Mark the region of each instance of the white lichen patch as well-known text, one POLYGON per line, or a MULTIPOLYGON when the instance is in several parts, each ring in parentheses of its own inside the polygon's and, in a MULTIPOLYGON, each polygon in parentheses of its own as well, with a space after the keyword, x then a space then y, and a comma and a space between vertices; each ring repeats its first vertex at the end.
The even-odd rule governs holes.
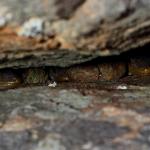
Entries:
POLYGON ((119 85, 119 87, 118 85, 116 89, 121 90, 127 90, 129 88, 127 86, 123 85, 119 85))
POLYGON ((56 87, 57 85, 58 84, 54 81, 53 83, 49 83, 48 86, 49 87, 56 87))
POLYGON ((18 35, 20 36, 31 37, 35 37, 39 35, 43 35, 44 33, 44 26, 45 22, 44 19, 40 18, 32 18, 30 19, 22 25, 22 26, 17 32, 18 35))
POLYGON ((5 17, 0 16, 0 28, 5 26, 7 22, 5 18, 5 17))

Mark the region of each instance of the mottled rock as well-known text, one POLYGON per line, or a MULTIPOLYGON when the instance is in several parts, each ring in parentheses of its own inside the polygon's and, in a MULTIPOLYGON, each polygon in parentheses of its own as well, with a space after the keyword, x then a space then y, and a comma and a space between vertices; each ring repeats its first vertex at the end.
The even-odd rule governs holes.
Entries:
POLYGON ((97 65, 90 65, 86 64, 84 65, 78 65, 70 67, 71 68, 66 68, 58 70, 58 72, 54 75, 54 79, 59 82, 67 82, 65 81, 74 82, 93 82, 98 80, 99 76, 99 71, 97 65))
POLYGON ((50 134, 46 136, 45 139, 42 139, 44 140, 39 142, 37 147, 35 147, 35 150, 51 150, 49 149, 54 150, 66 150, 65 146, 63 144, 62 145, 60 141, 62 137, 58 134, 50 134))
POLYGON ((31 18, 27 23, 26 21, 18 31, 18 35, 21 36, 32 37, 41 36, 39 35, 44 35, 44 20, 39 18, 31 18))
POLYGON ((127 73, 127 66, 126 62, 114 62, 116 61, 112 62, 114 61, 110 62, 102 63, 98 65, 99 71, 100 72, 99 75, 99 80, 111 81, 120 79, 122 77, 127 73))
MULTIPOLYGON (((46 150, 51 148, 53 150, 70 150, 68 149, 77 150, 89 150, 97 148, 97 149, 112 150, 128 149, 139 150, 148 150, 149 146, 149 123, 150 125, 149 110, 150 104, 148 104, 150 96, 148 87, 142 90, 137 86, 130 90, 129 89, 122 91, 113 88, 110 90, 102 90, 95 88, 89 89, 83 88, 78 90, 71 89, 67 89, 59 85, 58 87, 51 89, 47 87, 28 87, 15 90, 1 91, 0 96, 0 149, 5 150, 22 150, 26 149, 33 150, 46 150)), ((108 89, 111 85, 107 85, 108 89)))
POLYGON ((46 73, 46 71, 44 69, 40 68, 29 68, 31 69, 26 69, 23 74, 23 80, 25 84, 43 84, 47 82, 48 82, 48 73, 46 73))
MULTIPOLYGON (((73 81, 80 81, 76 83, 58 83, 56 87, 40 86, 42 87, 27 87, 4 91, 0 91, 0 150, 44 150, 51 149, 56 150, 60 149, 67 150, 123 150, 129 149, 136 150, 149 150, 150 101, 150 79, 148 75, 146 78, 129 76, 118 81, 110 82, 101 81, 86 83, 81 82, 81 79, 90 79, 95 80, 99 71, 101 71, 101 79, 110 80, 115 80, 123 76, 125 72, 125 65, 122 61, 109 64, 103 64, 98 68, 77 67, 76 69, 70 69, 71 65, 78 65, 96 58, 100 61, 106 56, 118 55, 120 59, 120 54, 139 47, 142 52, 146 45, 150 43, 150 12, 149 14, 150 4, 149 0, 88 0, 84 1, 80 0, 66 0, 62 1, 54 0, 34 0, 30 1, 26 0, 22 1, 18 0, 0 0, 0 16, 8 19, 5 27, 5 20, 1 20, 2 27, 0 34, 0 68, 22 68, 47 67, 51 66, 60 67, 69 67, 69 75, 73 81), (34 37, 17 36, 17 31, 23 27, 25 23, 29 21, 32 17, 43 18, 48 22, 46 33, 54 33, 50 36, 39 39, 37 33, 33 32, 34 37)), ((45 83, 48 77, 43 70, 35 69, 27 69, 24 77, 27 83, 45 83)), ((69 80, 65 78, 60 74, 63 80, 69 80)), ((138 68, 136 63, 135 67, 138 68)))

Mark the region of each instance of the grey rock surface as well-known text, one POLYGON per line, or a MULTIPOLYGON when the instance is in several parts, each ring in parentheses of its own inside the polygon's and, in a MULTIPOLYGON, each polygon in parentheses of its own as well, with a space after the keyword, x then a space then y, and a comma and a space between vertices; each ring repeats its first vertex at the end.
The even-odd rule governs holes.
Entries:
POLYGON ((56 88, 42 87, 28 87, 0 92, 0 149, 3 150, 56 150, 102 150, 124 150, 128 149, 137 150, 149 150, 149 128, 150 124, 149 113, 150 104, 149 101, 150 96, 149 91, 149 87, 143 87, 143 89, 136 86, 132 90, 129 88, 125 90, 118 90, 114 88, 111 91, 94 89, 76 89, 72 87, 68 89, 59 84, 56 88))

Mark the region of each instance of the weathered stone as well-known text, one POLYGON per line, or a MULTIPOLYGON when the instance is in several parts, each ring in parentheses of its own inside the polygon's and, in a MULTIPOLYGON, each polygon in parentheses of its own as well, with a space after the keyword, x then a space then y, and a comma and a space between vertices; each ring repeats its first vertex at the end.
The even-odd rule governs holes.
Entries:
MULTIPOLYGON (((27 87, 4 91, 0 91, 0 149, 5 150, 45 150, 50 149, 54 150, 58 149, 69 150, 94 150, 98 149, 107 150, 149 150, 150 101, 150 79, 148 75, 146 78, 141 77, 128 76, 118 81, 110 82, 105 82, 99 81, 91 83, 70 83, 66 82, 62 84, 58 83, 56 87, 27 87)), ((62 1, 54 0, 34 0, 30 1, 26 0, 22 1, 18 0, 1 0, 0 5, 1 28, 0 37, 0 68, 14 68, 45 67, 49 66, 62 67, 68 67, 98 58, 99 61, 103 60, 103 56, 119 55, 127 51, 131 51, 131 49, 141 47, 139 50, 143 51, 145 45, 150 44, 150 12, 149 14, 150 4, 149 0, 96 0, 76 1, 66 0, 62 1), (36 17, 45 20, 47 24, 44 34, 41 31, 39 36, 32 37, 17 36, 18 30, 25 26, 23 24, 36 17)), ((119 69, 112 72, 113 64, 110 65, 110 71, 105 71, 105 65, 101 67, 102 75, 107 74, 106 79, 115 78, 117 73, 119 78, 124 74, 124 64, 117 64, 113 65, 119 69)), ((38 73, 39 77, 37 79, 34 75, 29 80, 34 83, 41 82, 41 77, 45 76, 45 73, 38 73)), ((94 67, 88 70, 86 67, 82 69, 90 71, 92 75, 84 74, 93 80, 97 71, 94 67)), ((72 80, 77 80, 73 69, 71 74, 72 80)), ((80 78, 82 70, 79 67, 76 71, 80 78)), ((44 77, 44 83, 48 76, 44 77)))
MULTIPOLYGON (((0 144, 0 148, 3 150, 11 150, 30 149, 28 150, 39 149, 46 150, 51 148, 52 150, 61 149, 69 150, 70 149, 75 150, 77 149, 82 150, 86 149, 90 150, 95 148, 107 150, 111 149, 112 150, 128 149, 139 150, 149 150, 149 139, 148 141, 150 120, 149 117, 149 110, 150 104, 148 103, 150 95, 149 92, 149 88, 139 90, 138 86, 131 90, 125 90, 121 91, 114 88, 111 90, 100 90, 96 88, 79 90, 69 89, 64 89, 61 84, 57 88, 51 89, 47 87, 38 87, 22 88, 15 90, 11 90, 0 92, 0 144)), ((106 86, 109 88, 110 85, 106 86)))
POLYGON ((23 80, 25 84, 43 84, 48 82, 48 73, 45 73, 47 72, 43 69, 45 68, 31 68, 29 69, 25 69, 25 70, 23 74, 23 80))
POLYGON ((65 81, 74 82, 91 82, 98 81, 99 75, 99 71, 97 65, 89 65, 87 64, 83 65, 84 64, 80 65, 73 66, 69 68, 60 69, 60 72, 58 69, 58 72, 54 75, 54 79, 59 82, 67 82, 65 81))
POLYGON ((109 81, 118 80, 122 77, 125 76, 126 72, 127 74, 127 66, 126 62, 118 62, 120 61, 116 62, 115 61, 113 62, 114 61, 110 62, 102 63, 98 65, 99 71, 100 72, 99 75, 99 80, 109 81))
POLYGON ((112 61, 114 60, 107 62, 98 62, 94 64, 89 65, 88 63, 86 64, 77 65, 67 68, 62 68, 54 69, 56 70, 52 73, 50 68, 50 74, 54 77, 52 77, 55 81, 62 82, 89 82, 106 81, 113 81, 118 80, 122 77, 125 76, 128 71, 126 62, 112 61))
POLYGON ((59 3, 55 0, 49 0, 45 1, 37 0, 33 0, 32 2, 26 1, 21 2, 17 0, 1 0, 1 16, 10 20, 12 15, 13 20, 6 24, 10 27, 1 31, 0 38, 0 47, 1 51, 0 60, 0 68, 11 67, 35 67, 44 65, 49 66, 59 66, 64 67, 69 66, 83 62, 85 62, 100 56, 106 56, 119 54, 130 49, 140 47, 150 43, 149 32, 149 28, 150 24, 149 19, 150 17, 148 12, 150 7, 149 0, 136 0, 126 1, 122 0, 118 2, 118 0, 101 0, 101 3, 97 0, 91 1, 90 0, 84 1, 77 1, 72 3, 68 0, 59 3), (16 34, 23 24, 34 17, 45 20, 47 23, 45 31, 53 37, 42 38, 40 41, 36 38, 26 38, 18 36, 16 34), (69 14, 65 20, 61 19, 58 15, 59 10, 67 10, 63 13, 69 14), (70 17, 70 9, 72 10, 70 17))

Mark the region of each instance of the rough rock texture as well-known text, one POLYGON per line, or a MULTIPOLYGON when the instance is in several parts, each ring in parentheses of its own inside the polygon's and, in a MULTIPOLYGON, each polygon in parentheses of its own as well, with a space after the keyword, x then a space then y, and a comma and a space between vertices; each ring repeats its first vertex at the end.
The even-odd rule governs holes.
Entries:
MULTIPOLYGON (((130 76, 116 82, 73 83, 69 83, 57 84, 56 88, 42 87, 21 87, 17 89, 5 91, 0 91, 0 150, 127 150, 150 150, 150 78, 150 77, 138 77, 130 76)), ((49 66, 57 66, 64 67, 82 63, 93 59, 99 57, 114 55, 118 55, 124 52, 141 47, 139 50, 149 50, 149 46, 142 47, 150 43, 150 0, 58 0, 0 0, 0 68, 19 68, 49 66), (40 26, 39 31, 37 25, 28 20, 36 18, 45 20, 40 26), (30 31, 25 36, 21 36, 20 31, 30 31), (32 35, 37 35, 34 39, 32 35), (28 26, 29 21, 31 26, 28 26)))
POLYGON ((57 88, 40 87, 20 88, 20 89, 4 91, 0 92, 0 150, 26 150, 24 149, 32 150, 82 150, 124 150, 128 149, 137 150, 148 150, 150 147, 149 135, 150 119, 150 105, 149 101, 150 97, 149 90, 150 90, 149 86, 138 86, 122 84, 118 83, 114 86, 110 85, 102 86, 98 84, 91 83, 88 87, 93 86, 93 88, 81 87, 84 86, 70 84, 70 87, 63 84, 58 84, 57 88))
POLYGON ((23 37, 17 36, 12 29, 6 28, 7 29, 2 29, 0 33, 0 68, 17 67, 21 68, 28 67, 50 66, 60 66, 64 67, 83 62, 85 62, 97 57, 97 55, 88 53, 89 52, 82 52, 71 49, 64 48, 62 47, 61 49, 60 41, 53 37, 47 40, 41 39, 23 37))
MULTIPOLYGON (((62 67, 83 62, 88 61, 99 56, 117 55, 125 51, 131 50, 131 49, 144 46, 150 42, 150 14, 148 13, 150 9, 150 4, 149 0, 99 0, 88 0, 84 1, 80 0, 74 1, 66 0, 58 3, 58 0, 35 0, 31 1, 25 0, 26 1, 14 0, 1 0, 0 5, 0 13, 3 30, 1 31, 0 38, 1 59, 0 68, 7 67, 26 67, 39 65, 64 66, 62 67), (40 30, 41 37, 33 38, 25 37, 27 38, 22 40, 18 29, 25 30, 23 24, 24 23, 28 22, 28 20, 35 17, 40 18, 45 20, 45 26, 42 33, 40 30), (3 27, 6 21, 8 28, 3 27), (58 15, 62 11, 62 16, 58 15), (30 50, 30 52, 26 51, 30 50)), ((32 24, 31 36, 34 29, 32 24)), ((30 33, 28 33, 29 37, 30 33)))

